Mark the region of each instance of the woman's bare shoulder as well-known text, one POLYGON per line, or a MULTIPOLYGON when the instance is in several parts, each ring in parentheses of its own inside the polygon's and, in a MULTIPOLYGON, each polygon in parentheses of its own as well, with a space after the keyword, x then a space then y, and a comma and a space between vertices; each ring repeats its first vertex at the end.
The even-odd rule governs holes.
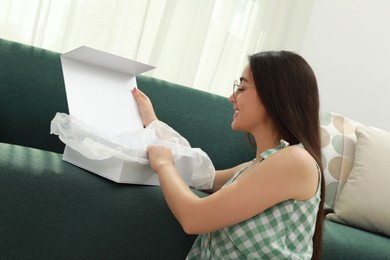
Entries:
POLYGON ((264 166, 267 165, 267 168, 275 172, 275 174, 279 175, 289 184, 294 187, 296 191, 292 198, 298 200, 305 200, 311 198, 315 193, 317 189, 319 175, 317 165, 313 157, 303 147, 297 146, 289 146, 270 156, 264 162, 264 166))

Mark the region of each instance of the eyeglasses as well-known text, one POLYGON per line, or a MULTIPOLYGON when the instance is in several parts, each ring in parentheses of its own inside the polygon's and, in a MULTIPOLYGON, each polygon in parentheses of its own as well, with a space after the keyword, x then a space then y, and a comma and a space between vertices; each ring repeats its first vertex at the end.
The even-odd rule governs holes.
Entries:
POLYGON ((235 80, 233 84, 233 91, 232 95, 235 100, 236 100, 237 96, 237 90, 238 90, 240 86, 238 80, 235 80))
POLYGON ((244 90, 248 88, 252 88, 256 87, 252 85, 247 86, 243 86, 241 87, 238 80, 235 80, 233 84, 233 92, 232 97, 236 100, 239 94, 243 91, 246 91, 244 90))

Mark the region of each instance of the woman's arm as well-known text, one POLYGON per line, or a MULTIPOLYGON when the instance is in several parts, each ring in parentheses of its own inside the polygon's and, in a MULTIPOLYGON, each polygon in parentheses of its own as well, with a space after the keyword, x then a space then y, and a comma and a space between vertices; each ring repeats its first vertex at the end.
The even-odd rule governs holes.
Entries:
POLYGON ((288 147, 270 156, 260 164, 248 170, 228 186, 204 198, 200 198, 191 191, 181 178, 174 165, 171 150, 162 146, 149 146, 148 151, 149 158, 153 170, 157 173, 164 196, 171 210, 182 226, 186 233, 193 234, 206 233, 241 222, 257 214, 278 203, 289 199, 304 200, 311 198, 316 192, 318 184, 318 173, 314 159, 303 149, 299 147, 288 147))
POLYGON ((213 193, 221 189, 232 176, 239 170, 249 165, 249 161, 245 163, 241 164, 229 169, 221 170, 217 170, 215 173, 215 177, 212 189, 211 190, 207 190, 207 192, 212 193, 213 193))

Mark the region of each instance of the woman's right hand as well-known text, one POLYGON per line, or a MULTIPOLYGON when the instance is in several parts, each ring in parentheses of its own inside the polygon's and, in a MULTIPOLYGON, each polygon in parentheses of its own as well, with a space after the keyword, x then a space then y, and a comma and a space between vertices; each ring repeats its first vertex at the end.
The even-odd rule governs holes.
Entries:
POLYGON ((138 105, 139 111, 141 115, 144 126, 146 127, 155 120, 157 120, 157 116, 156 115, 152 104, 149 98, 142 91, 135 87, 134 87, 132 91, 132 93, 138 105))
POLYGON ((160 173, 161 169, 168 165, 174 165, 174 161, 171 149, 167 147, 160 145, 149 145, 147 148, 148 157, 152 170, 158 174, 160 173))

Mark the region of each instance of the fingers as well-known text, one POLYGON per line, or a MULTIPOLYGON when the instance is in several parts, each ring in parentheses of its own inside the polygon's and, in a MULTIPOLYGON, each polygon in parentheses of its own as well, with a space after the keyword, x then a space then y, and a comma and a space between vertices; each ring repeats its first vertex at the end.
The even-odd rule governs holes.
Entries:
POLYGON ((152 144, 147 146, 147 151, 158 151, 167 152, 171 152, 171 149, 169 147, 159 144, 152 144))
POLYGON ((138 93, 141 97, 149 99, 144 92, 143 93, 140 89, 136 88, 135 88, 138 93))
POLYGON ((154 111, 153 106, 149 97, 140 90, 135 87, 134 87, 132 91, 134 98, 137 103, 139 111, 141 115, 144 126, 146 127, 152 122, 157 119, 157 117, 154 111))
POLYGON ((171 149, 162 145, 149 145, 147 148, 147 152, 149 161, 153 170, 158 173, 162 167, 169 165, 173 165, 174 164, 173 159, 173 157, 171 149))
POLYGON ((169 163, 173 163, 173 157, 172 150, 169 148, 163 145, 149 145, 147 148, 147 152, 149 160, 154 162, 159 161, 160 163, 162 162, 169 163))
POLYGON ((133 95, 139 97, 143 98, 144 99, 149 99, 146 95, 146 94, 141 91, 141 90, 136 87, 134 87, 132 91, 133 95))
POLYGON ((134 87, 132 91, 132 93, 137 103, 141 105, 146 105, 150 103, 152 103, 151 102, 148 96, 140 90, 138 88, 134 87))
POLYGON ((138 88, 134 87, 132 91, 132 93, 134 97, 138 104, 139 103, 143 100, 140 99, 142 99, 141 92, 142 91, 138 90, 138 88))

